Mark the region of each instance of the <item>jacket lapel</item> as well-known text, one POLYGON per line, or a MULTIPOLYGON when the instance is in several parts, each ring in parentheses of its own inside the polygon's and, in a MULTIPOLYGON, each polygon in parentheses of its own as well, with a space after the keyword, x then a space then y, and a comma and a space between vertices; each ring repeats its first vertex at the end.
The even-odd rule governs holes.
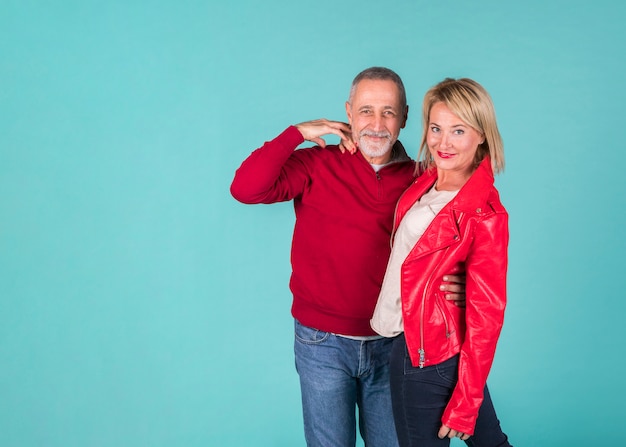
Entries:
MULTIPOLYGON (((411 252, 411 257, 419 257, 443 249, 461 242, 461 237, 459 225, 463 215, 467 213, 478 214, 483 212, 481 207, 486 206, 487 198, 493 184, 493 176, 490 159, 486 157, 458 193, 435 217, 411 252)), ((436 169, 428 171, 418 178, 414 185, 401 197, 394 226, 396 230, 401 219, 416 201, 420 199, 433 185, 437 178, 436 169)))

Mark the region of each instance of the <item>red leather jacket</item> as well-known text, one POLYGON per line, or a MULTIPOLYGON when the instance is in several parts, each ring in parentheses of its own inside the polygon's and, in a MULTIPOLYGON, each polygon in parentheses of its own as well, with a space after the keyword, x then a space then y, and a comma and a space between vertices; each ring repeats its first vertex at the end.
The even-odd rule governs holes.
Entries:
MULTIPOLYGON (((401 274, 402 310, 407 347, 413 366, 420 367, 438 364, 459 353, 459 379, 442 418, 443 423, 460 432, 472 434, 483 397, 483 392, 495 352, 496 344, 502 327, 506 300, 506 285, 508 230, 508 215, 500 201, 498 192, 495 188, 490 159, 486 157, 452 201, 441 210, 403 263, 401 274), (460 308, 448 302, 439 288, 443 275, 466 271, 466 309, 460 308)), ((399 199, 395 215, 394 233, 407 210, 436 182, 437 174, 434 168, 422 174, 399 199)))

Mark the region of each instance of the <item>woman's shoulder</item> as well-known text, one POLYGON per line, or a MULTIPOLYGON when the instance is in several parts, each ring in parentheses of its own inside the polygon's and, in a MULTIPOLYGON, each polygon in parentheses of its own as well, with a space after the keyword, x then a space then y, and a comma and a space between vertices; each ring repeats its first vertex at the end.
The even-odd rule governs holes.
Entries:
POLYGON ((487 205, 494 213, 499 214, 507 214, 506 208, 505 208, 500 199, 500 195, 498 190, 493 185, 490 189, 489 195, 487 197, 487 205))

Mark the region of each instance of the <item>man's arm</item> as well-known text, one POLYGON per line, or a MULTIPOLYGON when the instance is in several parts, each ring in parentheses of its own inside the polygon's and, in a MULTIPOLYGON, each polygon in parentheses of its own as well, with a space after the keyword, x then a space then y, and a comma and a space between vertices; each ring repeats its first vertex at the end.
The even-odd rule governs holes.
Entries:
POLYGON ((256 203, 272 203, 290 200, 299 194, 308 180, 308 173, 306 163, 301 163, 296 159, 292 159, 293 152, 303 141, 309 140, 323 147, 327 144, 320 136, 334 134, 343 139, 347 138, 350 129, 349 124, 322 119, 302 123, 288 128, 278 136, 250 154, 237 170, 230 189, 234 198, 243 203, 251 204, 256 203))

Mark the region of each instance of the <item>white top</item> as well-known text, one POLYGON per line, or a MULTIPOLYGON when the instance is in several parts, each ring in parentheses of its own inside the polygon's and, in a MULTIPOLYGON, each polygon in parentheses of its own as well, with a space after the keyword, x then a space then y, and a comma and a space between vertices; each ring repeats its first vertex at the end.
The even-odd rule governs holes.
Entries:
POLYGON ((450 201, 454 198, 458 191, 438 191, 433 187, 416 202, 407 212, 400 223, 396 232, 390 257, 377 304, 371 322, 371 327, 378 333, 386 337, 393 337, 403 332, 401 296, 401 266, 406 258, 433 220, 437 213, 450 201))

